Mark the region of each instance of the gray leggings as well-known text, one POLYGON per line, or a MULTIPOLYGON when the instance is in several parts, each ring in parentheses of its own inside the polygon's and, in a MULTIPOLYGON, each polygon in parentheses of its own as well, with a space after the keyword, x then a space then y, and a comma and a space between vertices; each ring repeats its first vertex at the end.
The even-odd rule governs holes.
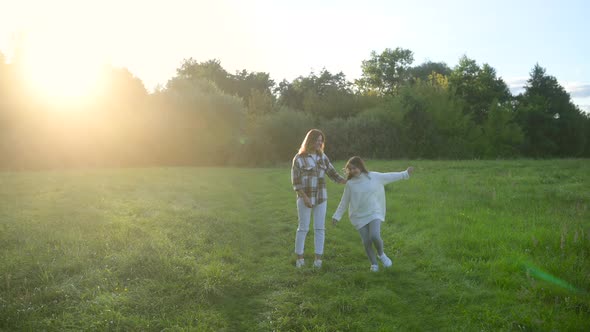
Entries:
POLYGON ((373 249, 373 243, 375 247, 379 256, 383 255, 383 242, 380 235, 380 230, 381 220, 376 219, 372 221, 358 230, 365 248, 366 253, 372 265, 377 265, 377 261, 375 253, 373 249))

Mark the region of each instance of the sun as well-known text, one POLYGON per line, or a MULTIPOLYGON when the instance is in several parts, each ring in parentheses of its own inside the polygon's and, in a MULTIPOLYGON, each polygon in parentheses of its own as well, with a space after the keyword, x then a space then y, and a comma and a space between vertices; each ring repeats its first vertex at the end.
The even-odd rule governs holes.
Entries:
POLYGON ((76 103, 87 100, 96 93, 100 79, 100 74, 103 63, 99 55, 90 45, 88 41, 83 38, 55 33, 37 34, 29 37, 25 43, 23 63, 24 77, 29 86, 36 96, 54 103, 76 103))

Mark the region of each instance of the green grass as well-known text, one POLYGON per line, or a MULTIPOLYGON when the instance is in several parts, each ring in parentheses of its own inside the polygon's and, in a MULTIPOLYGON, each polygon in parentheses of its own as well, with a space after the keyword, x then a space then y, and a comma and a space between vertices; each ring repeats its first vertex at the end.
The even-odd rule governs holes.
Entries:
MULTIPOLYGON (((346 217, 335 227, 328 222, 324 266, 320 272, 311 268, 314 235, 310 232, 307 241, 308 266, 300 271, 294 268, 293 244, 297 225, 295 197, 291 189, 288 167, 265 169, 197 168, 122 169, 0 173, 0 329, 7 330, 220 331, 392 331, 456 330, 475 331, 552 331, 589 330, 590 323, 590 160, 515 161, 368 161, 369 169, 379 171, 400 170, 411 164, 417 168, 412 179, 387 186, 387 220, 381 229, 387 252, 394 261, 394 267, 372 274, 358 235, 346 217)), ((329 183, 328 221, 339 201, 343 186, 329 183)))

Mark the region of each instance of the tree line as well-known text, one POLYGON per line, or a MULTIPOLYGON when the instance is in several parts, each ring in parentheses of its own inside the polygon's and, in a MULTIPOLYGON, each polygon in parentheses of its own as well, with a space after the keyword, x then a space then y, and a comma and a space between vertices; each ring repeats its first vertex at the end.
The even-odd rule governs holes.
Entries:
POLYGON ((165 84, 148 93, 141 81, 125 68, 103 67, 100 84, 91 98, 78 102, 53 103, 36 95, 27 84, 22 66, 17 59, 8 63, 0 53, 0 169, 33 169, 67 167, 96 167, 198 165, 264 166, 290 161, 308 129, 321 128, 327 136, 327 151, 332 159, 345 159, 355 154, 368 158, 486 159, 526 157, 535 158, 590 157, 590 117, 573 104, 570 96, 554 77, 537 63, 532 69, 523 92, 515 96, 493 67, 463 56, 453 68, 442 62, 425 62, 414 66, 413 51, 397 48, 371 53, 368 59, 361 62, 362 76, 351 82, 342 72, 332 73, 325 69, 276 83, 268 73, 243 70, 230 74, 217 59, 200 62, 190 58, 183 61, 172 78, 165 84))

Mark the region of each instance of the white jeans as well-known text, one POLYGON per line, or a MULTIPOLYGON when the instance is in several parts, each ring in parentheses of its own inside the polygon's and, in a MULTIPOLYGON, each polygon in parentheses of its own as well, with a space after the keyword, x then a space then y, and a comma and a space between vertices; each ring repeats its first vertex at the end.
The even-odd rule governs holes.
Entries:
POLYGON ((297 203, 298 217, 299 223, 296 235, 295 252, 298 255, 303 255, 304 251, 305 239, 308 232, 312 215, 313 213, 315 254, 319 255, 323 255, 325 236, 325 221, 327 206, 327 201, 311 208, 306 207, 302 198, 298 198, 297 203))

